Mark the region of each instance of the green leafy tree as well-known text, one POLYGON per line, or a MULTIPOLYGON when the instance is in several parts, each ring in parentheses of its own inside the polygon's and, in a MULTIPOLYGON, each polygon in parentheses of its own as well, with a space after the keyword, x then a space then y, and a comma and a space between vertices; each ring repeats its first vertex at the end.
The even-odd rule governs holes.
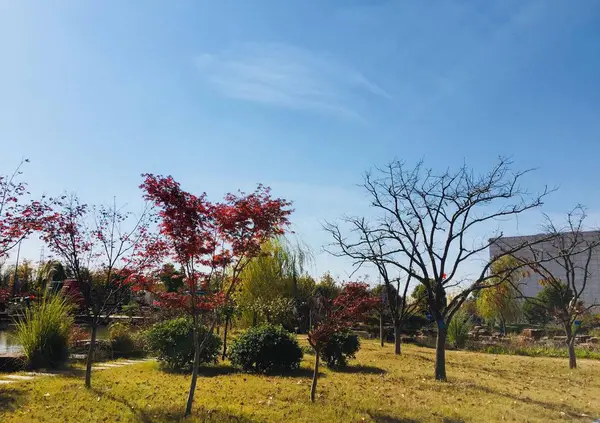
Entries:
POLYGON ((24 260, 16 266, 10 267, 7 268, 9 283, 14 294, 25 293, 35 289, 35 274, 36 270, 34 264, 29 260, 24 260))
POLYGON ((298 278, 297 289, 296 293, 294 311, 296 323, 296 328, 299 333, 305 333, 309 330, 310 324, 310 309, 311 301, 317 285, 315 279, 308 275, 304 274, 298 278))
POLYGON ((285 324, 290 325, 289 321, 293 313, 299 293, 305 290, 306 278, 304 274, 304 268, 309 256, 299 245, 293 245, 282 237, 266 241, 261 248, 261 255, 251 262, 243 271, 241 277, 241 286, 236 299, 242 314, 242 321, 253 326, 262 321, 275 324, 285 324))
POLYGON ((322 275, 319 281, 316 285, 314 290, 313 295, 319 295, 331 300, 337 297, 341 291, 341 287, 330 273, 331 272, 327 272, 322 275))
POLYGON ((313 328, 315 322, 321 314, 334 300, 338 296, 342 289, 341 287, 329 272, 326 271, 315 286, 311 296, 308 301, 309 313, 308 326, 309 330, 313 328))
POLYGON ((162 268, 159 275, 159 278, 162 284, 164 285, 166 292, 177 292, 184 287, 183 276, 184 276, 182 272, 176 270, 175 266, 170 263, 166 263, 162 268))
POLYGON ((572 292, 564 283, 560 282, 549 284, 542 280, 540 282, 543 286, 534 298, 527 298, 523 303, 522 308, 522 312, 527 322, 536 325, 546 325, 553 320, 553 313, 569 304, 573 297, 572 292))
POLYGON ((489 321, 500 323, 501 330, 504 335, 506 335, 506 322, 514 322, 519 319, 521 310, 518 298, 518 292, 516 287, 525 274, 522 272, 515 272, 511 271, 519 264, 514 257, 505 256, 495 261, 492 265, 493 272, 498 276, 487 281, 488 288, 481 291, 477 298, 477 310, 480 316, 489 321))

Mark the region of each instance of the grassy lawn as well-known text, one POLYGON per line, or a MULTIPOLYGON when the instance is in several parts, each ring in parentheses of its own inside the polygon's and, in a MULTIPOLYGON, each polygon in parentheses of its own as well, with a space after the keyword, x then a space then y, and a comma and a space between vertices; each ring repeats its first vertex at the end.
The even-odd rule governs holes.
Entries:
MULTIPOLYGON (((363 341, 362 349, 348 371, 336 373, 323 368, 319 384, 319 397, 315 405, 309 402, 312 356, 306 354, 301 370, 294 376, 256 376, 234 372, 226 364, 205 370, 198 383, 194 415, 187 421, 206 422, 471 422, 517 421, 522 422, 577 421, 590 422, 600 417, 600 361, 579 360, 579 370, 569 371, 567 360, 561 359, 479 354, 472 352, 448 352, 448 383, 440 383, 432 380, 434 350, 405 345, 402 357, 394 357, 391 345, 382 349, 373 341, 363 341)), ((189 382, 189 376, 161 372, 155 362, 98 371, 93 375, 93 391, 85 390, 80 374, 68 375, 0 386, 0 419, 1 423, 44 422, 147 422, 180 421, 189 382)))

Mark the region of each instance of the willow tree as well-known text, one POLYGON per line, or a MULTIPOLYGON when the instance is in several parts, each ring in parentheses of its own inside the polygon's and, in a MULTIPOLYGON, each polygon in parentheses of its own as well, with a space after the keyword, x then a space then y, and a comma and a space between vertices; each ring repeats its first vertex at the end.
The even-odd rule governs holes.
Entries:
POLYGON ((299 285, 305 273, 305 267, 311 260, 310 252, 298 244, 294 244, 283 238, 275 238, 264 243, 261 247, 261 255, 254 259, 244 270, 241 276, 241 282, 236 301, 242 311, 242 317, 254 325, 258 323, 259 319, 271 322, 281 322, 292 315, 296 305, 295 301, 301 289, 299 285))
MULTIPOLYGON (((520 183, 528 172, 512 172, 510 160, 500 159, 490 170, 479 175, 465 165, 455 170, 448 169, 440 172, 425 168, 421 162, 411 168, 399 161, 393 161, 387 166, 365 174, 363 186, 369 196, 373 214, 371 218, 346 216, 341 223, 330 223, 325 226, 335 241, 330 251, 337 255, 351 258, 356 266, 372 265, 389 285, 399 274, 424 286, 428 308, 437 326, 435 376, 436 380, 446 380, 445 347, 448 325, 472 292, 493 286, 489 281, 496 278, 498 284, 515 270, 498 275, 487 261, 473 278, 465 279, 465 271, 471 261, 487 254, 488 249, 502 236, 501 230, 492 228, 499 219, 508 219, 540 206, 547 193, 547 189, 533 195, 521 188, 520 183), (446 297, 446 291, 452 287, 455 294, 451 299, 446 297)), ((528 246, 527 240, 500 252, 499 257, 512 254, 528 246)))
POLYGON ((40 295, 51 287, 52 282, 61 282, 68 278, 68 269, 64 267, 60 261, 56 260, 49 260, 40 264, 37 270, 34 283, 35 285, 35 289, 40 295))

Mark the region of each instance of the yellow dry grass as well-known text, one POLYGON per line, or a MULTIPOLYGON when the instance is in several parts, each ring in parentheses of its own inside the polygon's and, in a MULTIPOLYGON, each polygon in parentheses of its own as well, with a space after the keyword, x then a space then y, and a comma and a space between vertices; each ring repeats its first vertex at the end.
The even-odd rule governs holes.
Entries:
MULTIPOLYGON (((536 422, 575 421, 590 422, 600 417, 600 361, 579 360, 579 369, 570 371, 566 359, 492 355, 468 352, 448 352, 448 383, 439 383, 432 378, 434 350, 405 345, 402 357, 394 357, 391 345, 381 349, 376 342, 364 341, 360 352, 347 371, 337 373, 323 368, 319 383, 317 403, 311 404, 309 400, 312 356, 306 354, 301 370, 294 375, 282 376, 259 376, 237 373, 227 365, 206 369, 198 384, 194 413, 189 422, 466 422, 536 422)), ((85 390, 79 373, 0 386, 0 422, 5 423, 44 422, 152 422, 181 421, 190 376, 162 372, 154 362, 94 372, 92 391, 85 390)))

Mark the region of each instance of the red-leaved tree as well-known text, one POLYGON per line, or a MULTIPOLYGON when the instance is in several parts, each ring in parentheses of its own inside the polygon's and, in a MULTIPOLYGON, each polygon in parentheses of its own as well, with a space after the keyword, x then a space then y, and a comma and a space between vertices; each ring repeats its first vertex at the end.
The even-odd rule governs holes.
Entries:
POLYGON ((86 363, 85 386, 91 388, 91 372, 96 346, 97 329, 100 324, 107 321, 129 295, 135 277, 145 265, 144 261, 139 259, 138 250, 148 244, 150 217, 146 210, 136 217, 129 213, 123 212, 114 202, 112 206, 88 207, 74 195, 69 197, 65 196, 54 200, 54 214, 44 221, 41 227, 41 237, 53 252, 59 256, 68 266, 75 277, 84 305, 84 310, 90 322, 91 336, 86 363))
MULTIPOLYGON (((240 273, 249 262, 260 253, 260 245, 269 238, 283 234, 288 221, 290 203, 282 199, 271 197, 269 188, 259 185, 255 192, 248 194, 240 193, 226 195, 224 201, 219 203, 210 203, 204 193, 197 196, 182 190, 179 183, 170 177, 147 174, 141 187, 145 192, 145 198, 157 206, 161 239, 154 243, 145 255, 152 255, 155 262, 159 256, 176 261, 184 271, 183 287, 176 292, 157 292, 161 306, 181 308, 192 318, 194 330, 194 359, 192 376, 185 415, 191 414, 200 358, 207 336, 201 337, 200 325, 209 326, 208 334, 212 334, 216 323, 216 308, 228 303, 231 295, 238 285, 240 273)), ((151 290, 156 286, 155 272, 147 271, 144 276, 139 278, 140 288, 151 290)))
POLYGON ((308 335, 308 340, 315 353, 315 360, 313 378, 311 387, 310 398, 313 403, 315 399, 320 359, 321 353, 333 335, 347 330, 357 323, 364 319, 366 314, 372 310, 377 306, 380 299, 370 294, 367 283, 350 282, 346 284, 338 296, 332 301, 325 299, 317 301, 320 305, 319 309, 316 314, 318 319, 314 326, 308 335))
MULTIPOLYGON (((47 217, 48 208, 45 204, 45 197, 38 201, 26 200, 28 193, 27 184, 19 180, 22 173, 21 167, 30 160, 24 159, 10 175, 0 175, 0 264, 9 256, 10 251, 14 248, 24 239, 39 227, 43 219, 47 217)), ((18 289, 16 277, 11 291, 8 286, 0 288, 0 306, 8 301, 10 297, 16 293, 18 289)))
POLYGON ((0 175, 0 259, 6 259, 10 250, 17 246, 18 243, 38 228, 48 211, 48 209, 44 203, 44 198, 40 201, 24 201, 28 193, 26 183, 19 181, 19 178, 22 173, 21 169, 24 163, 28 163, 29 159, 24 159, 17 167, 13 173, 9 175, 0 175))

